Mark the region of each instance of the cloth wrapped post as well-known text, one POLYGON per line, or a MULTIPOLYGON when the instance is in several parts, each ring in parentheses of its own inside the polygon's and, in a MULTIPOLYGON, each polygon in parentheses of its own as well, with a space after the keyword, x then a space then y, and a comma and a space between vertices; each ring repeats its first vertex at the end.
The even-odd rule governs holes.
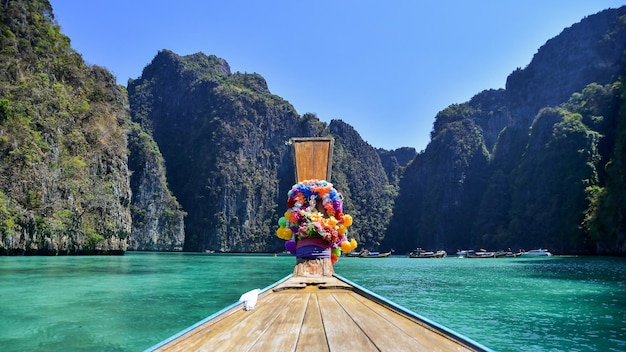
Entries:
POLYGON ((297 241, 296 246, 296 257, 299 258, 313 259, 330 258, 331 256, 331 250, 329 244, 321 238, 304 238, 297 241))
POLYGON ((294 268, 294 276, 332 276, 334 272, 331 257, 331 251, 330 246, 327 242, 320 238, 305 238, 297 241, 296 248, 296 265, 294 268))

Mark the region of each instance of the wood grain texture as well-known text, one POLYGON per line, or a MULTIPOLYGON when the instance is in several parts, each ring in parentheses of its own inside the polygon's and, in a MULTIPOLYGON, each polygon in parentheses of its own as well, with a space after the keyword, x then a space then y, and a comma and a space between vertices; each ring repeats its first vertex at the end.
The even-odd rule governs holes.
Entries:
POLYGON ((367 351, 471 351, 477 349, 462 343, 420 320, 372 298, 336 277, 292 277, 261 294, 254 310, 244 311, 240 305, 233 308, 183 334, 177 338, 155 349, 157 351, 367 351))
POLYGON ((330 180, 332 166, 333 138, 291 138, 294 148, 294 158, 296 166, 296 178, 297 182, 314 179, 323 180, 330 180))

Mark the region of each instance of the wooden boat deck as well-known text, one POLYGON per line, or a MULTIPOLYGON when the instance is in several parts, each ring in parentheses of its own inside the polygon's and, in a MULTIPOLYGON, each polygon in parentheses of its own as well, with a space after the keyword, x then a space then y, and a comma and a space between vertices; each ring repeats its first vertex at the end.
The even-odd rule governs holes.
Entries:
POLYGON ((368 291, 337 277, 298 277, 290 276, 276 286, 262 291, 253 310, 245 311, 242 304, 236 304, 150 349, 157 351, 390 351, 482 351, 486 348, 431 322, 424 320, 368 291))

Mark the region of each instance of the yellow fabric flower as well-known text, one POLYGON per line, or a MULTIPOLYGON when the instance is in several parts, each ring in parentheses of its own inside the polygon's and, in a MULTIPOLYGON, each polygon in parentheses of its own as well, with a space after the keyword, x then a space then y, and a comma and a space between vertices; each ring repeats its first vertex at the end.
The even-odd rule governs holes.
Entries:
POLYGON ((344 214, 343 219, 343 223, 348 227, 352 225, 353 221, 352 216, 348 214, 344 214))

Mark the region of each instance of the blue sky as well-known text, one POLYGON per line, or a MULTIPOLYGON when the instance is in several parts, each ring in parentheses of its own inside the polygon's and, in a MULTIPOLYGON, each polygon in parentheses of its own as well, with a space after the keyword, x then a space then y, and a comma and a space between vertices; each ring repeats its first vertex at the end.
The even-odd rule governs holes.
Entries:
POLYGON ((418 0, 386 1, 353 0, 317 1, 191 0, 50 0, 58 24, 87 63, 105 67, 117 77, 118 83, 125 85, 129 78, 138 78, 160 49, 169 49, 181 56, 201 52, 224 58, 234 71, 260 73, 266 80, 271 92, 289 101, 301 115, 312 111, 322 120, 340 119, 353 126, 371 146, 388 149, 408 146, 421 150, 426 148, 436 113, 452 104, 463 103, 482 90, 504 88, 507 76, 518 67, 524 68, 543 44, 566 28, 601 10, 626 5, 626 0, 456 0, 422 1, 418 0))

